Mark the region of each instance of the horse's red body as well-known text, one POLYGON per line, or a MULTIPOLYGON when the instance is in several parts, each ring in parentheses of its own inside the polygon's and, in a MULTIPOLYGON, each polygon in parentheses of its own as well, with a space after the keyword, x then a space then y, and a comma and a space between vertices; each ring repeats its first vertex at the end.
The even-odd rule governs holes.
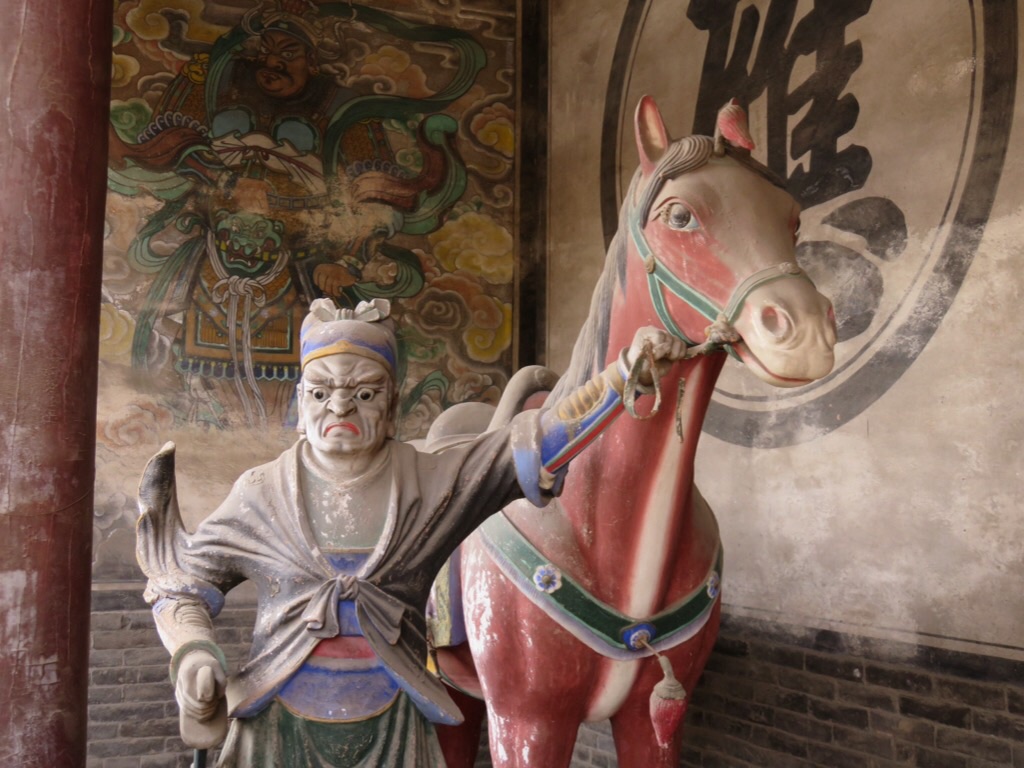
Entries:
MULTIPOLYGON (((571 466, 563 494, 542 512, 521 500, 504 512, 546 558, 615 610, 640 620, 658 613, 706 583, 720 543, 716 519, 694 485, 694 460, 704 417, 726 354, 720 351, 675 363, 660 383, 666 399, 657 415, 646 422, 622 415, 571 466), (684 438, 677 437, 674 396, 682 378, 686 392, 679 406, 684 438)), ((649 711, 650 692, 663 675, 656 658, 644 652, 623 661, 591 649, 523 595, 494 562, 478 534, 464 544, 463 595, 469 644, 441 652, 441 668, 465 689, 475 688, 469 653, 487 706, 492 759, 496 766, 568 767, 580 722, 610 719, 620 766, 628 768, 678 765, 681 728, 661 747, 655 738, 649 711)), ((638 225, 646 244, 671 272, 723 308, 747 276, 793 260, 798 210, 791 197, 731 149, 661 184, 638 225)), ((645 99, 637 110, 637 137, 642 161, 583 332, 556 395, 571 390, 614 359, 640 326, 666 326, 664 312, 686 337, 703 341, 708 319, 660 285, 666 306, 659 315, 648 284, 649 267, 629 233, 629 217, 671 145, 653 101, 645 99)), ((771 280, 742 296, 733 324, 744 340, 733 346, 755 374, 777 385, 792 386, 823 376, 831 369, 835 327, 829 303, 805 280, 771 280)), ((663 651, 686 690, 693 690, 717 636, 720 602, 715 602, 696 635, 663 651)), ((444 739, 450 768, 472 765, 475 737, 469 734, 460 748, 449 733, 444 739)), ((730 122, 719 120, 727 144, 743 143, 735 128, 735 109, 730 122)), ((641 399, 638 411, 650 409, 641 399)))

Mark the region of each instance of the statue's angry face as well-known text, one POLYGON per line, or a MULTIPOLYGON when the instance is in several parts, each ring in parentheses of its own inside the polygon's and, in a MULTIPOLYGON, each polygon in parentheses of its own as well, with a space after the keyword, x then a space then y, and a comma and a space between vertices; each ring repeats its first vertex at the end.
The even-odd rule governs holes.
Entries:
POLYGON ((282 222, 269 219, 257 214, 243 212, 233 213, 222 211, 216 216, 215 233, 215 242, 223 263, 229 272, 249 276, 260 273, 271 266, 280 256, 284 226, 282 222))
POLYGON ((304 368, 298 399, 300 421, 313 451, 331 456, 346 456, 377 453, 386 439, 394 434, 395 386, 390 371, 379 362, 354 353, 339 353, 312 360, 304 368))

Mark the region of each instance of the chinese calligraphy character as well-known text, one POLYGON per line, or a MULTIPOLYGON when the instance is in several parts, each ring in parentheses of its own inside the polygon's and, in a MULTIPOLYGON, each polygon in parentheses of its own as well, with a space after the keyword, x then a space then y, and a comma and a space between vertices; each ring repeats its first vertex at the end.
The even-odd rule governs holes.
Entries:
POLYGON ((863 187, 873 164, 868 148, 854 144, 839 150, 839 139, 853 129, 859 114, 859 103, 852 93, 842 93, 863 59, 860 41, 846 42, 846 27, 869 11, 871 0, 815 0, 813 9, 796 21, 798 0, 772 0, 761 21, 761 11, 750 5, 737 14, 739 0, 691 0, 686 14, 696 27, 709 33, 693 133, 711 134, 716 114, 723 98, 734 96, 746 105, 764 95, 767 107, 767 166, 788 181, 788 189, 804 207, 810 207, 863 187), (814 55, 814 71, 801 83, 790 83, 799 57, 814 55), (786 155, 789 118, 807 108, 792 130, 789 140, 790 157, 799 163, 790 172, 786 155), (734 37, 732 56, 728 51, 734 37))

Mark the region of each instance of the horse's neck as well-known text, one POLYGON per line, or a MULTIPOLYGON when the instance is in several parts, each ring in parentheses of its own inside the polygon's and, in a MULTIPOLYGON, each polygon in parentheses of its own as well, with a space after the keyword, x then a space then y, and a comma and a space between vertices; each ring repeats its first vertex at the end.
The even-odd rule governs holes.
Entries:
MULTIPOLYGON (((680 562, 693 563, 694 578, 702 578, 717 529, 694 505, 693 486, 694 459, 703 421, 725 355, 720 353, 679 363, 660 381, 662 400, 658 415, 642 421, 623 413, 571 468, 562 505, 577 532, 578 543, 600 594, 629 615, 644 616, 664 605, 680 562), (677 395, 680 379, 685 381, 684 396, 678 404, 682 441, 677 434, 677 395)), ((648 414, 654 399, 650 394, 638 400, 637 412, 648 414)))

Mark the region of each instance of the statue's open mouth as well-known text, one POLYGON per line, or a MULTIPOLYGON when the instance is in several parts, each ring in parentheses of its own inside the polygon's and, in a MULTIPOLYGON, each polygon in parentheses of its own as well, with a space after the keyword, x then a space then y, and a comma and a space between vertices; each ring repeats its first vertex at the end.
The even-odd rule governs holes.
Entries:
POLYGON ((225 264, 230 267, 236 267, 250 273, 254 272, 265 266, 273 263, 279 258, 279 252, 271 250, 262 250, 258 248, 248 249, 228 245, 220 250, 225 264))

